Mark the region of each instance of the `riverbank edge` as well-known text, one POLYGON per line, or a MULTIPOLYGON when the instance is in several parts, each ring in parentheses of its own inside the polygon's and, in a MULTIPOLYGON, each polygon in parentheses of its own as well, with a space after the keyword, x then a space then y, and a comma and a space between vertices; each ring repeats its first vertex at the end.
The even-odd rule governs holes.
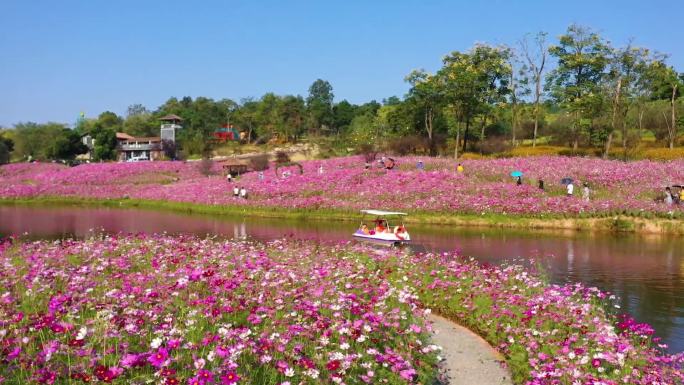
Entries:
MULTIPOLYGON (((489 213, 483 215, 418 212, 404 218, 404 222, 410 224, 447 225, 458 227, 481 227, 515 229, 558 230, 591 231, 672 235, 684 235, 684 219, 646 218, 624 215, 619 215, 567 218, 551 216, 545 218, 489 213)), ((360 214, 355 211, 332 209, 290 209, 275 207, 210 205, 186 202, 133 199, 106 199, 52 196, 43 196, 31 198, 0 198, 0 205, 101 207, 120 208, 136 208, 177 212, 192 214, 204 214, 279 219, 329 221, 359 221, 360 214)))

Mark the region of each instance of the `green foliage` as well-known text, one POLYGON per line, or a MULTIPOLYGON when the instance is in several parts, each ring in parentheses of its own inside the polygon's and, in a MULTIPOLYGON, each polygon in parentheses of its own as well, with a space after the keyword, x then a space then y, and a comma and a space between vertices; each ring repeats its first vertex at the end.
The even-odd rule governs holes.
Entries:
POLYGON ((155 118, 151 112, 146 109, 142 104, 135 104, 128 107, 127 115, 123 123, 123 132, 131 135, 135 137, 148 137, 159 136, 159 123, 155 118))
POLYGON ((9 163, 10 159, 10 152, 7 146, 4 141, 0 140, 0 165, 9 163))
POLYGON ((355 115, 355 106, 354 106, 346 100, 342 100, 340 103, 336 104, 333 108, 333 125, 337 133, 346 131, 349 127, 355 115))
MULTIPOLYGON (((494 47, 482 44, 476 44, 469 52, 463 53, 455 51, 445 57, 443 61, 443 67, 437 72, 437 78, 443 92, 444 100, 448 108, 455 117, 455 121, 461 124, 465 124, 465 130, 462 150, 466 151, 470 125, 476 115, 481 114, 484 120, 492 113, 492 108, 506 101, 506 96, 510 92, 509 83, 512 68, 509 63, 511 52, 507 47, 494 47)), ((460 132, 460 125, 456 124, 457 137, 460 132)))
POLYGON ((349 137, 353 145, 358 147, 359 146, 366 143, 377 143, 381 138, 383 133, 380 131, 374 115, 370 113, 356 116, 351 122, 349 132, 349 137))
POLYGON ((316 132, 323 128, 328 128, 334 123, 333 104, 333 97, 334 99, 333 89, 329 82, 318 78, 309 88, 309 94, 306 100, 307 109, 309 114, 311 128, 315 129, 316 132))
POLYGON ((76 155, 87 153, 88 149, 81 141, 81 138, 79 134, 73 130, 64 127, 59 134, 50 142, 49 142, 45 148, 45 156, 47 159, 66 160, 74 159, 76 155))
POLYGON ((574 24, 567 28, 566 34, 562 35, 558 45, 554 45, 549 48, 550 54, 558 59, 558 66, 549 75, 547 85, 554 100, 562 107, 573 114, 575 121, 570 127, 570 135, 576 144, 582 134, 580 119, 585 118, 591 119, 597 117, 601 114, 605 101, 601 86, 606 75, 605 71, 609 63, 610 48, 605 40, 595 32, 587 28, 574 24))
POLYGON ((0 164, 6 164, 10 162, 10 154, 14 149, 14 141, 7 135, 0 130, 0 164))
POLYGON ((99 125, 93 132, 95 143, 92 156, 95 161, 108 160, 115 160, 117 155, 116 147, 117 143, 116 136, 116 132, 111 128, 103 128, 99 125))
POLYGON ((230 117, 235 111, 237 107, 237 103, 229 99, 224 99, 217 101, 210 98, 202 97, 193 98, 187 96, 179 100, 174 97, 167 100, 154 114, 155 119, 168 114, 174 114, 180 116, 183 120, 183 129, 177 133, 177 140, 186 153, 191 154, 202 154, 211 150, 212 138, 216 129, 228 122, 230 117))
POLYGON ((81 143, 80 134, 74 130, 68 129, 65 125, 56 123, 39 124, 28 122, 15 125, 14 136, 14 149, 17 156, 21 159, 54 160, 63 160, 72 159, 77 155, 87 152, 87 148, 81 143))

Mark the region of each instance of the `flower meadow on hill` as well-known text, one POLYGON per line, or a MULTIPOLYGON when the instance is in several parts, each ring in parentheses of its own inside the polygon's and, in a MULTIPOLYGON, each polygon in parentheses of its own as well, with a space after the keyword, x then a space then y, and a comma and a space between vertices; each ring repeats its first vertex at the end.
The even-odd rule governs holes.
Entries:
POLYGON ((682 206, 670 206, 655 201, 666 185, 684 184, 684 160, 665 162, 640 161, 627 163, 597 159, 560 157, 542 157, 475 160, 464 160, 465 173, 456 173, 456 162, 447 159, 408 157, 397 159, 398 167, 392 170, 374 168, 366 170, 360 157, 346 157, 327 160, 303 162, 304 172, 301 176, 295 169, 287 179, 277 175, 273 167, 265 172, 263 180, 254 172, 245 174, 236 182, 230 183, 219 175, 203 176, 197 162, 155 162, 87 164, 71 168, 52 164, 13 164, 0 167, 0 198, 25 198, 47 196, 59 196, 110 199, 130 198, 216 205, 254 206, 293 209, 337 208, 343 211, 372 207, 433 213, 503 214, 520 215, 609 215, 616 214, 682 216, 682 206), (567 198, 560 180, 566 176, 576 179, 576 196, 567 198), (232 187, 247 187, 249 200, 235 199, 232 195, 232 187), (580 185, 586 181, 592 189, 590 202, 581 200, 580 185), (509 175, 512 170, 523 171, 525 184, 517 186, 509 175), (545 180, 546 191, 539 190, 536 186, 539 179, 545 180), (419 159, 425 163, 425 171, 418 170, 416 164, 419 159), (318 172, 321 165, 324 173, 318 172))
POLYGON ((186 237, 140 235, 83 240, 0 243, 0 382, 11 384, 115 383, 120 384, 429 384, 437 377, 440 348, 431 344, 425 316, 431 308, 478 331, 505 355, 517 384, 684 384, 683 357, 663 354, 648 325, 638 324, 628 317, 616 318, 606 311, 606 293, 579 285, 553 286, 517 265, 489 266, 451 254, 412 254, 399 250, 378 250, 357 244, 325 245, 307 242, 275 241, 267 244, 186 237))

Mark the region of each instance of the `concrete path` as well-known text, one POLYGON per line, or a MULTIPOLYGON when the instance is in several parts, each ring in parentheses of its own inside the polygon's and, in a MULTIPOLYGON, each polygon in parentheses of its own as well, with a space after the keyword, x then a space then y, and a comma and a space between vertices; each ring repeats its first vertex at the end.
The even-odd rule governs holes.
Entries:
POLYGON ((510 373, 502 364, 504 358, 497 352, 482 338, 469 330, 442 317, 431 314, 428 319, 433 323, 434 334, 433 341, 443 348, 442 353, 445 375, 448 385, 512 385, 510 373))

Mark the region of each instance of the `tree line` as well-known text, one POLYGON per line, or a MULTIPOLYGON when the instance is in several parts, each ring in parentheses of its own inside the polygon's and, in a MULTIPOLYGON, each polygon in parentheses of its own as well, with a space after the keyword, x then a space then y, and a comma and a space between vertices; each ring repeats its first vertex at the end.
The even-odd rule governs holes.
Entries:
POLYGON ((357 105, 344 100, 335 103, 333 89, 329 82, 319 79, 312 83, 307 96, 266 94, 259 98, 246 98, 239 101, 198 97, 171 98, 152 112, 140 104, 130 105, 124 118, 108 111, 93 119, 80 119, 73 130, 59 123, 20 123, 0 136, 0 157, 13 149, 15 158, 66 159, 85 151, 77 138, 88 133, 97 140, 93 155, 96 160, 115 159, 116 132, 124 132, 134 136, 159 136, 159 117, 174 113, 184 119, 183 128, 178 134, 178 143, 184 154, 206 154, 212 150, 212 133, 223 124, 231 124, 243 131, 246 143, 295 142, 305 137, 335 137, 345 144, 366 148, 388 143, 399 152, 445 153, 452 150, 455 157, 467 151, 491 152, 526 142, 535 147, 541 140, 571 147, 575 152, 580 147, 601 148, 604 155, 608 155, 617 140, 624 151, 637 145, 647 132, 666 147, 673 148, 681 135, 683 105, 680 99, 684 76, 667 63, 667 56, 629 42, 622 46, 614 46, 597 32, 587 27, 572 25, 552 44, 545 33, 529 34, 510 46, 478 43, 468 50, 451 52, 443 58, 441 67, 434 73, 416 69, 405 77, 411 88, 403 98, 394 97, 357 105))

